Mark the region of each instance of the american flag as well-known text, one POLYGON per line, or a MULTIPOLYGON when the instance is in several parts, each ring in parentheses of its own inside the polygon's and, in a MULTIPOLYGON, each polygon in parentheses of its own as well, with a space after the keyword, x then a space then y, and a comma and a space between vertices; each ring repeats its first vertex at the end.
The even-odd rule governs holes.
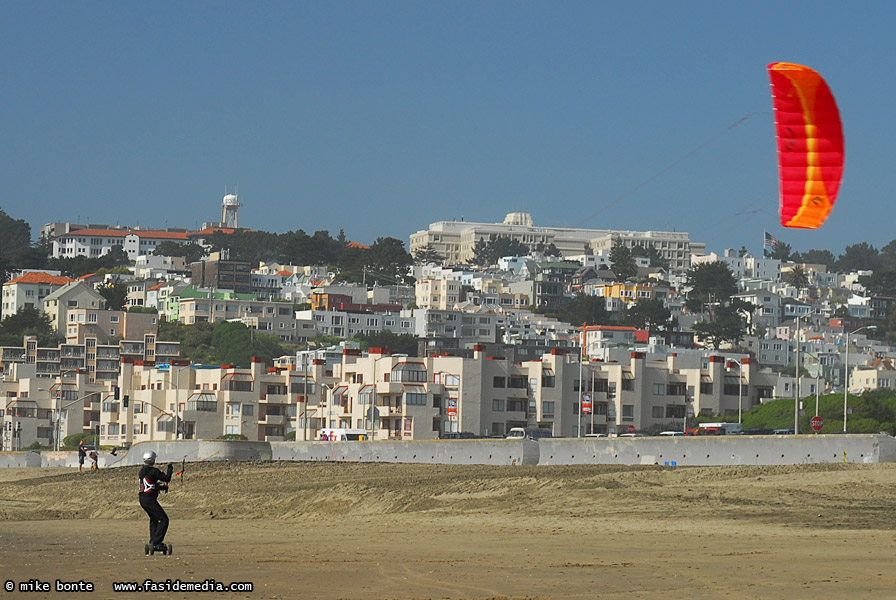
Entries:
POLYGON ((768 248, 774 249, 780 244, 779 240, 769 233, 765 232, 765 240, 764 246, 768 248))

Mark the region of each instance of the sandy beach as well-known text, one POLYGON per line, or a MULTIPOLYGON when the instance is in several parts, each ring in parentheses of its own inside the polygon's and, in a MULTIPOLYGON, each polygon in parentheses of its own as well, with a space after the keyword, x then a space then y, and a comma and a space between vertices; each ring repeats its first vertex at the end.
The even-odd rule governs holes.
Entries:
POLYGON ((93 591, 67 594, 95 598, 138 598, 147 592, 115 590, 116 582, 160 587, 152 595, 157 598, 448 599, 534 599, 599 598, 621 595, 634 598, 877 598, 893 596, 896 584, 892 566, 896 520, 896 465, 815 465, 776 467, 508 467, 298 463, 192 463, 160 499, 172 520, 167 540, 175 546, 173 556, 144 556, 149 523, 136 502, 136 467, 79 473, 71 469, 7 469, 0 471, 0 557, 6 586, 37 579, 55 589, 27 594, 28 598, 57 597, 56 580, 72 588, 93 586, 93 591), (208 593, 175 589, 180 584, 226 585, 250 582, 252 590, 208 593))

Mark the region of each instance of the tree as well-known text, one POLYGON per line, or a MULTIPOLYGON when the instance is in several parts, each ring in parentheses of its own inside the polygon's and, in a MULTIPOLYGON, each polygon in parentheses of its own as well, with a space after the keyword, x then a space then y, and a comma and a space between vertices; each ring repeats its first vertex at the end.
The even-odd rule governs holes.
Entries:
POLYGON ((215 324, 211 337, 211 345, 214 349, 217 362, 235 365, 241 367, 249 367, 253 356, 265 359, 266 362, 272 362, 273 358, 283 355, 283 350, 277 337, 253 331, 241 323, 223 321, 215 324))
POLYGON ((529 247, 518 240, 507 236, 499 236, 490 241, 483 239, 479 240, 474 247, 474 264, 485 267, 491 266, 496 264, 500 258, 507 256, 527 256, 530 251, 529 247))
POLYGON ((384 280, 387 284, 407 281, 408 270, 413 261, 410 255, 405 249, 403 241, 390 237, 380 237, 372 244, 366 257, 368 266, 372 269, 372 276, 374 281, 384 280))
POLYGON ((671 312, 664 304, 661 300, 654 298, 648 299, 640 299, 626 310, 623 321, 627 325, 641 329, 668 329, 671 318, 671 312))
POLYGON ((21 219, 14 219, 0 208, 0 257, 5 258, 14 263, 17 262, 23 250, 29 248, 31 244, 31 229, 29 224, 25 221, 21 219))
POLYGON ((610 316, 606 309, 606 301, 603 297, 586 295, 580 292, 570 299, 566 300, 558 306, 557 315, 558 319, 567 322, 576 327, 580 327, 587 323, 589 325, 605 325, 610 323, 610 316))
POLYGON ((613 272, 620 281, 627 281, 632 279, 637 275, 638 269, 632 250, 627 247, 619 240, 615 240, 611 249, 609 257, 613 272))
POLYGON ((116 278, 116 279, 98 288, 97 291, 106 299, 107 305, 107 309, 112 310, 122 310, 125 306, 127 302, 127 289, 128 287, 126 283, 116 278))
POLYGON ((744 320, 734 307, 726 304, 718 307, 714 312, 711 320, 698 322, 693 325, 693 330, 700 338, 709 342, 716 351, 724 342, 739 343, 743 338, 746 332, 744 320))
POLYGON ((200 260, 208 254, 208 249, 196 243, 180 244, 173 241, 167 240, 160 243, 156 248, 153 254, 157 256, 178 257, 183 257, 187 265, 200 260))
POLYGON ((651 246, 649 247, 636 246, 631 249, 632 257, 639 257, 648 258, 651 267, 658 267, 668 270, 669 266, 669 261, 663 258, 657 249, 651 246))
POLYGON ((686 303, 687 308, 693 312, 701 312, 705 304, 725 302, 738 290, 735 275, 725 262, 717 261, 695 265, 686 273, 686 284, 690 289, 686 303))
POLYGON ((63 341, 54 329, 48 315, 29 305, 24 305, 16 313, 6 316, 0 323, 0 346, 17 346, 21 345, 25 336, 36 336, 39 346, 48 347, 55 346, 63 341))
POLYGON ((800 265, 793 266, 786 277, 786 282, 797 288, 805 288, 809 286, 809 277, 804 267, 800 265))
POLYGON ((798 255, 793 258, 794 262, 799 262, 807 264, 821 264, 830 269, 834 267, 837 260, 829 250, 814 250, 814 249, 798 255))
POLYGON ((790 259, 792 251, 791 247, 789 244, 779 241, 774 247, 770 255, 771 258, 783 261, 787 261, 790 259))
POLYGON ((444 257, 434 249, 434 248, 431 244, 427 244, 426 246, 417 250, 413 255, 415 263, 419 265, 424 265, 430 263, 440 264, 444 261, 444 257))
POLYGON ((836 268, 838 272, 847 273, 859 270, 873 270, 877 268, 879 261, 878 251, 871 245, 866 242, 860 242, 846 247, 844 253, 839 256, 836 263, 836 268))

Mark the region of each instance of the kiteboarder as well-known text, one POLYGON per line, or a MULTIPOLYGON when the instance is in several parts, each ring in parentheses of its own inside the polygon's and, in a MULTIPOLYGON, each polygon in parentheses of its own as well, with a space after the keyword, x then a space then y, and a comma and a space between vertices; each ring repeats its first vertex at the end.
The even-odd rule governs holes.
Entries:
POLYGON ((149 517, 150 540, 146 550, 161 551, 167 555, 167 548, 163 543, 169 524, 169 519, 166 513, 158 502, 158 495, 160 491, 168 491, 168 483, 172 478, 173 464, 168 464, 166 473, 155 467, 156 455, 155 451, 148 451, 143 454, 144 465, 139 472, 139 503, 149 517))

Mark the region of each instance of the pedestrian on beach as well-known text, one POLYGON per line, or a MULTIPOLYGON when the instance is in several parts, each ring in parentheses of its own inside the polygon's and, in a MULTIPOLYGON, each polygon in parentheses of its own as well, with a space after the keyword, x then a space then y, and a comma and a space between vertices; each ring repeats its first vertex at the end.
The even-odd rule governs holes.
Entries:
POLYGON ((154 550, 162 551, 166 548, 163 543, 169 524, 169 519, 166 513, 158 502, 159 491, 168 491, 168 483, 172 478, 173 465, 169 463, 165 474, 155 466, 157 454, 153 451, 148 451, 143 454, 144 465, 139 472, 139 503, 149 517, 150 545, 154 550))
POLYGON ((85 445, 83 439, 79 441, 78 452, 79 472, 81 472, 83 467, 84 462, 87 454, 85 445))
POLYGON ((91 470, 98 470, 98 453, 96 449, 91 449, 88 454, 88 456, 91 462, 91 470))

